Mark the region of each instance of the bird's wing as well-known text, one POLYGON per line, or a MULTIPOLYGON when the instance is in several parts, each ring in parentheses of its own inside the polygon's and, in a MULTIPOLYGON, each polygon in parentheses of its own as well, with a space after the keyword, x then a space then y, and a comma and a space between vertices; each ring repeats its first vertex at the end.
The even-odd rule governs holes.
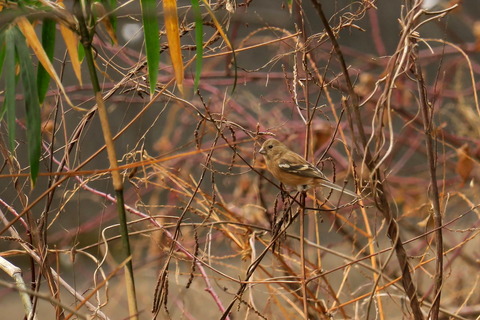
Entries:
POLYGON ((292 174, 294 174, 306 177, 313 178, 328 180, 324 174, 320 170, 309 163, 299 155, 292 153, 280 159, 278 163, 278 167, 283 171, 292 174))
POLYGON ((311 164, 307 162, 304 158, 299 155, 292 152, 287 153, 279 160, 278 165, 279 169, 285 172, 296 175, 310 178, 319 179, 315 181, 321 185, 347 194, 355 198, 358 198, 358 195, 353 192, 346 189, 332 182, 317 168, 311 164))

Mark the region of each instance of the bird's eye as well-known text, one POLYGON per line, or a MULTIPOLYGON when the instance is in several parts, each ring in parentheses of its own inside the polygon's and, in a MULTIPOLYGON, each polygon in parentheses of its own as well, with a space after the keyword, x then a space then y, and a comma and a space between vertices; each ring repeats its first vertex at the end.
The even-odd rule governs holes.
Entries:
POLYGON ((269 145, 268 148, 271 149, 273 148, 273 145, 269 145))

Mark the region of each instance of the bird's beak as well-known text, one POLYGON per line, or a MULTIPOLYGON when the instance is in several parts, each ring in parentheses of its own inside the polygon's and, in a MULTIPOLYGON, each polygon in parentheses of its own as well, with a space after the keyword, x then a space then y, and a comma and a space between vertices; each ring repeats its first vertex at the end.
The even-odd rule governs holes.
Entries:
POLYGON ((262 147, 259 151, 260 154, 265 155, 267 153, 266 150, 262 147))

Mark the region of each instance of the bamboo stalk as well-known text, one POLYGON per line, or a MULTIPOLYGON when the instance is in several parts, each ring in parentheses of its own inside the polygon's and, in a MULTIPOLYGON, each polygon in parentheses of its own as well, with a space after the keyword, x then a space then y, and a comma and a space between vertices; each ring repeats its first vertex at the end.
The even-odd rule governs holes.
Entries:
MULTIPOLYGON (((88 30, 87 23, 91 18, 90 8, 88 0, 76 0, 74 6, 75 13, 79 22, 81 41, 84 48, 85 54, 96 102, 103 135, 105 141, 111 172, 112 182, 115 192, 122 242, 123 256, 121 260, 127 259, 131 257, 131 252, 128 233, 126 213, 124 204, 123 183, 121 176, 119 172, 116 153, 109 122, 108 115, 101 92, 97 73, 96 72, 91 43, 92 41, 92 36, 88 30)), ((138 312, 135 289, 133 267, 131 258, 125 265, 125 278, 127 290, 129 313, 131 319, 138 320, 138 312)))

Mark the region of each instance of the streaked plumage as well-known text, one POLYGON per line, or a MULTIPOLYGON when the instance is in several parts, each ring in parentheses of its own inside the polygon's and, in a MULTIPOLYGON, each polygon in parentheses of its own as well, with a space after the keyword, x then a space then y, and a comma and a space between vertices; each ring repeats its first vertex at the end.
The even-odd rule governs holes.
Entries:
POLYGON ((333 183, 317 168, 308 162, 300 155, 290 150, 282 143, 275 139, 272 138, 265 141, 258 152, 264 156, 267 168, 276 179, 280 180, 283 184, 296 187, 300 191, 305 190, 313 186, 321 186, 330 188, 344 193, 356 198, 358 198, 358 195, 333 183))

